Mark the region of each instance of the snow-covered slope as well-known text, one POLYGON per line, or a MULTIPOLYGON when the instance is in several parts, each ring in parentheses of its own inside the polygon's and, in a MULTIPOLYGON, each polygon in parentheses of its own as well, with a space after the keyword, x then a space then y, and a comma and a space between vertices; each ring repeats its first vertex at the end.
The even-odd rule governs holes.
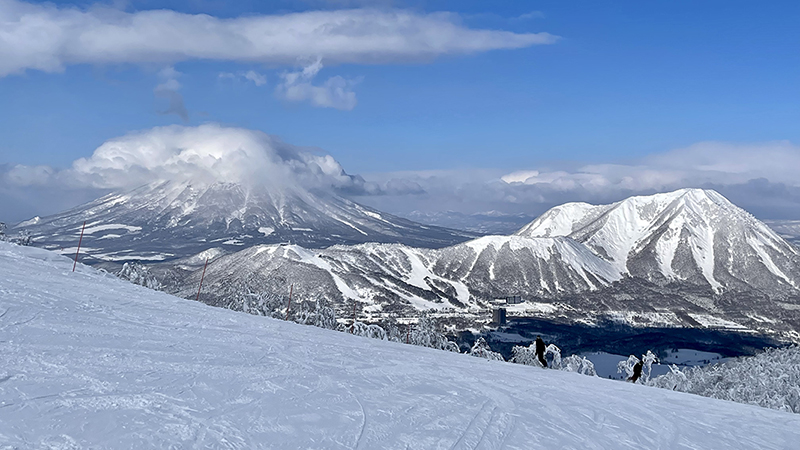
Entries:
POLYGON ((50 248, 67 248, 75 251, 83 222, 87 221, 82 250, 93 258, 106 261, 144 260, 157 261, 187 257, 212 247, 221 247, 233 251, 259 244, 289 242, 312 248, 367 242, 398 242, 421 247, 441 247, 466 240, 476 235, 432 226, 426 226, 363 206, 331 193, 317 193, 292 185, 282 186, 215 182, 211 183, 164 181, 150 184, 122 194, 111 194, 63 213, 18 224, 17 229, 26 229, 34 235, 36 244, 50 248))
POLYGON ((800 291, 800 252, 764 224, 714 191, 697 189, 683 189, 674 192, 629 198, 614 204, 596 206, 578 203, 567 204, 552 209, 516 233, 520 236, 535 237, 568 236, 585 245, 599 256, 614 264, 618 271, 658 283, 681 282, 708 285, 716 291, 754 289, 772 294, 800 291))
POLYGON ((563 237, 534 239, 516 236, 487 236, 438 251, 433 270, 448 278, 462 279, 475 291, 484 295, 503 296, 524 292, 530 295, 551 296, 566 292, 580 292, 600 288, 621 277, 619 271, 572 239, 563 237))
POLYGON ((800 439, 800 416, 792 414, 593 377, 484 360, 425 348, 385 342, 214 308, 132 285, 81 265, 73 274, 71 261, 45 250, 0 244, 0 355, 0 445, 9 448, 276 448, 499 449, 503 448, 688 449, 792 449, 800 439))
MULTIPOLYGON (((563 293, 575 293, 599 289, 620 278, 620 273, 609 263, 569 238, 529 238, 514 236, 488 236, 442 249, 424 249, 395 244, 364 244, 353 246, 335 246, 321 250, 310 250, 294 245, 257 246, 212 261, 205 276, 207 301, 212 304, 224 304, 222 298, 242 289, 245 280, 252 284, 251 288, 283 293, 292 285, 299 300, 311 300, 324 298, 340 305, 345 301, 358 300, 374 312, 452 308, 463 309, 480 305, 493 298, 521 294, 550 297, 563 293)), ((189 298, 202 277, 202 270, 197 270, 173 292, 189 298)))

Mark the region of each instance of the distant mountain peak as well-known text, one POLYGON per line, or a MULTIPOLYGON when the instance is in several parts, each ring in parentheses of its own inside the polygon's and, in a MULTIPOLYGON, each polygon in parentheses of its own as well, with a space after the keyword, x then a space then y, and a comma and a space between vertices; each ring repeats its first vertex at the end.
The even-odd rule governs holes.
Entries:
POLYGON ((267 184, 212 181, 183 180, 154 182, 126 192, 110 194, 65 212, 25 223, 25 228, 35 235, 37 244, 53 247, 74 247, 81 224, 86 220, 88 228, 84 240, 84 248, 89 254, 106 261, 145 260, 169 260, 191 256, 209 248, 220 247, 232 251, 259 244, 291 243, 313 248, 368 242, 398 242, 423 247, 440 247, 465 241, 476 235, 470 233, 423 225, 363 206, 330 192, 318 192, 288 185, 276 190, 267 184))
POLYGON ((681 189, 676 191, 646 196, 636 196, 608 205, 591 205, 584 203, 571 203, 555 207, 518 231, 516 235, 530 237, 566 236, 584 244, 599 256, 615 264, 620 271, 656 282, 688 281, 707 284, 717 291, 753 284, 767 290, 800 289, 800 276, 795 270, 798 251, 765 225, 715 191, 700 189, 681 189), (751 258, 746 268, 738 262, 751 258))

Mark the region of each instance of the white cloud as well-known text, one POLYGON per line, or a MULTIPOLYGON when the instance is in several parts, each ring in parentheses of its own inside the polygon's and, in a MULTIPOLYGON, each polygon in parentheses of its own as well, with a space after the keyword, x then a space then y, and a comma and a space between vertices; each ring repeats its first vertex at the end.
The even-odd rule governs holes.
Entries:
POLYGON ((670 189, 687 185, 714 184, 724 185, 747 182, 754 179, 764 178, 774 183, 782 183, 792 186, 800 186, 800 179, 797 175, 797 169, 800 165, 800 147, 785 141, 751 144, 736 144, 720 142, 701 142, 685 148, 649 156, 633 164, 597 164, 580 167, 570 170, 525 170, 505 174, 501 179, 508 183, 518 183, 530 185, 545 185, 562 190, 584 189, 594 191, 621 189, 637 191, 670 189))
POLYGON ((109 140, 96 149, 91 157, 78 159, 73 163, 71 171, 86 183, 97 188, 123 189, 161 180, 190 180, 198 182, 235 182, 248 184, 259 183, 281 188, 300 187, 304 188, 345 187, 354 181, 331 156, 285 143, 277 138, 258 131, 211 124, 195 127, 173 126, 155 128, 109 140))
POLYGON ((545 16, 543 12, 539 11, 530 11, 532 12, 525 13, 520 15, 516 17, 516 20, 527 20, 544 18, 545 16))
POLYGON ((245 72, 232 73, 230 72, 222 72, 218 74, 218 79, 233 80, 238 80, 244 82, 252 82, 259 87, 267 83, 267 79, 266 75, 260 73, 253 70, 249 70, 245 72))
POLYGON ((718 190, 737 204, 760 217, 769 218, 800 218, 800 177, 796 176, 800 163, 800 147, 785 141, 748 144, 706 142, 646 157, 629 164, 596 164, 572 167, 538 167, 507 173, 495 169, 435 171, 373 174, 364 175, 366 179, 378 185, 380 196, 362 197, 360 201, 390 212, 405 214, 415 210, 430 212, 450 210, 467 213, 495 210, 511 213, 539 214, 548 208, 565 202, 582 201, 593 203, 609 203, 634 195, 644 195, 687 187, 698 187, 718 190), (414 190, 397 190, 391 186, 414 186, 414 190))
POLYGON ((223 126, 216 124, 207 124, 196 127, 174 126, 158 127, 108 140, 96 149, 92 156, 74 161, 70 169, 56 170, 46 166, 31 167, 19 165, 7 168, 0 174, 1 184, 17 186, 42 186, 116 190, 123 190, 162 180, 189 181, 199 183, 230 182, 266 185, 278 189, 326 189, 359 190, 364 183, 360 178, 348 175, 333 157, 316 150, 294 146, 259 131, 223 126))
POLYGON ((250 70, 244 73, 244 77, 245 79, 253 82, 256 86, 261 86, 266 84, 267 80, 266 76, 262 74, 256 72, 252 70, 250 70))
POLYGON ((461 24, 457 15, 450 13, 426 14, 403 10, 355 9, 331 11, 314 11, 276 15, 257 15, 234 18, 219 18, 202 14, 186 14, 168 10, 153 10, 130 13, 108 8, 94 7, 87 10, 14 0, 0 0, 0 77, 32 69, 55 73, 72 64, 156 63, 173 64, 181 61, 202 59, 209 60, 293 64, 300 58, 324 57, 328 64, 351 63, 381 63, 428 60, 442 55, 463 54, 499 49, 519 48, 556 42, 556 37, 546 33, 517 33, 495 30, 471 29, 461 24))
POLYGON ((290 101, 309 101, 313 106, 334 108, 342 110, 352 110, 357 104, 356 94, 352 91, 352 87, 360 81, 347 80, 339 76, 331 77, 321 85, 314 85, 312 81, 323 67, 321 58, 298 71, 284 73, 280 76, 283 80, 276 88, 276 95, 280 98, 290 101))
POLYGON ((15 165, 6 171, 5 176, 6 182, 11 185, 20 186, 36 186, 47 185, 56 172, 54 169, 48 166, 33 166, 15 165))
POLYGON ((761 219, 800 218, 800 177, 795 175, 800 163, 800 147, 787 142, 740 144, 708 142, 649 156, 629 164, 596 164, 580 166, 540 167, 509 173, 496 169, 445 170, 367 174, 364 178, 349 175, 333 157, 317 150, 293 146, 259 131, 208 124, 195 127, 177 126, 159 127, 111 139, 99 146, 90 157, 78 159, 69 169, 58 170, 45 166, 0 166, 0 210, 6 219, 16 211, 51 213, 76 205, 76 199, 86 200, 104 191, 128 189, 159 180, 221 181, 265 184, 277 189, 308 189, 349 194, 358 201, 392 213, 407 214, 415 210, 426 212, 456 211, 467 214, 494 210, 506 213, 536 215, 557 204, 574 201, 610 203, 632 195, 649 194, 687 187, 713 188, 761 219), (33 204, 48 208, 36 210, 33 204))

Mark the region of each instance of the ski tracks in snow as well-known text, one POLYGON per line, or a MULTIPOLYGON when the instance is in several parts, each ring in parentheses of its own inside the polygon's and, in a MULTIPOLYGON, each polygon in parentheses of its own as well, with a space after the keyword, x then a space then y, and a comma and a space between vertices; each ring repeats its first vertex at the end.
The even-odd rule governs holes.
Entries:
MULTIPOLYGON (((0 250, 0 329, 0 352, 4 364, 0 369, 0 445, 22 448, 271 448, 488 450, 493 449, 637 449, 754 448, 776 450, 791 449, 800 438, 800 416, 586 376, 486 360, 429 349, 378 341, 215 308, 144 289, 82 268, 72 275, 72 262, 37 265, 35 258, 5 258, 0 250)), ((41 249, 12 249, 19 252, 46 255, 41 249)))

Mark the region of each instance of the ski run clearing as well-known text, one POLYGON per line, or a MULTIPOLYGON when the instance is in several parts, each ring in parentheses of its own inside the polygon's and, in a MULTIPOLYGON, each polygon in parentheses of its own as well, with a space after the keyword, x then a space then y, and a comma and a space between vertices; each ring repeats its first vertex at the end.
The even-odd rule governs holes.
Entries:
POLYGON ((796 449, 800 440, 800 415, 576 374, 492 361, 425 348, 375 340, 211 307, 136 286, 84 266, 72 272, 72 261, 47 250, 0 244, 0 449, 300 448, 347 449, 796 449))

